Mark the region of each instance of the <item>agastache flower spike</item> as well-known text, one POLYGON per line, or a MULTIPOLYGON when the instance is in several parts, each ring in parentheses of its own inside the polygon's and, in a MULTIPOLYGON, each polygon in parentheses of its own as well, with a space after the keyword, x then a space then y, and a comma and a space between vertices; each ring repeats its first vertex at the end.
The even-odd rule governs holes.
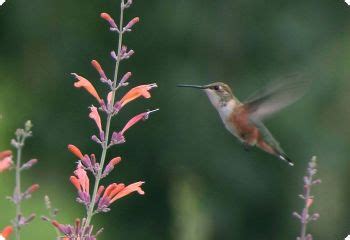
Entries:
POLYGON ((112 17, 107 13, 101 13, 100 16, 110 24, 110 29, 111 31, 115 31, 119 32, 119 30, 117 25, 112 17))
POLYGON ((77 169, 70 178, 71 183, 75 186, 78 191, 78 196, 77 201, 86 205, 86 218, 81 221, 75 228, 69 225, 63 225, 56 222, 52 222, 57 229, 64 234, 63 239, 74 239, 95 240, 95 236, 91 235, 92 229, 91 220, 96 213, 109 211, 109 205, 119 199, 134 192, 145 194, 141 187, 144 182, 137 182, 126 186, 122 183, 118 184, 114 183, 105 188, 104 186, 100 185, 101 179, 107 176, 122 159, 119 157, 115 157, 106 165, 109 147, 115 144, 125 142, 124 133, 131 127, 141 120, 147 119, 150 113, 159 110, 148 111, 140 114, 129 120, 121 131, 117 132, 113 132, 112 127, 112 119, 119 111, 123 107, 130 102, 141 97, 146 98, 151 98, 150 90, 158 85, 154 84, 142 85, 129 90, 119 101, 115 101, 116 91, 122 87, 127 86, 132 72, 127 72, 124 76, 120 75, 119 67, 122 60, 130 58, 134 54, 134 50, 129 50, 123 43, 123 34, 132 30, 135 24, 141 20, 137 16, 125 25, 124 20, 124 10, 132 5, 133 0, 121 0, 120 23, 117 25, 114 19, 108 13, 101 13, 101 17, 108 22, 111 31, 117 31, 119 36, 118 49, 111 52, 111 56, 115 61, 114 80, 108 79, 104 71, 98 61, 94 60, 91 62, 93 66, 99 74, 101 81, 108 84, 110 88, 107 96, 101 99, 93 85, 86 79, 76 74, 73 75, 79 80, 75 83, 75 87, 83 87, 93 96, 97 99, 99 106, 90 108, 89 117, 94 120, 100 133, 100 139, 96 135, 92 136, 92 140, 100 144, 102 149, 101 158, 97 163, 94 155, 84 155, 75 146, 70 145, 69 150, 79 158, 77 169), (87 169, 91 171, 95 177, 94 185, 90 197, 89 186, 89 179, 87 175, 87 169), (102 128, 101 119, 98 110, 105 113, 105 129, 102 128), (106 140, 110 140, 110 143, 106 140))
POLYGON ((81 88, 81 87, 85 88, 85 90, 89 92, 100 104, 102 101, 93 85, 92 85, 90 81, 89 81, 83 77, 76 74, 77 73, 72 73, 72 74, 78 81, 74 83, 74 86, 77 88, 81 88))

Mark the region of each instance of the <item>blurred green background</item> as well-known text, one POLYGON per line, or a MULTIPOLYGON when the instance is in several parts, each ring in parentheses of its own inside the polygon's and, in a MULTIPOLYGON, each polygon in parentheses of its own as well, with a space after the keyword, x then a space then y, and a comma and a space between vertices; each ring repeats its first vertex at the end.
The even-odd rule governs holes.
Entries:
MULTIPOLYGON (((145 179, 145 196, 133 195, 118 201, 110 212, 94 218, 94 225, 106 228, 100 239, 157 239, 196 240, 231 239, 295 239, 300 229, 299 222, 292 217, 292 212, 301 209, 303 203, 297 196, 303 189, 302 178, 311 155, 318 155, 321 185, 314 188, 315 200, 312 210, 320 213, 320 220, 309 225, 315 239, 344 239, 350 232, 349 186, 350 116, 349 106, 350 98, 350 9, 343 1, 325 0, 294 1, 198 0, 157 0, 137 1, 126 14, 127 20, 137 15, 142 19, 133 33, 127 35, 126 44, 137 52, 133 58, 122 64, 122 72, 133 71, 132 85, 157 82, 160 88, 153 90, 151 100, 139 100, 128 105, 113 123, 113 129, 119 129, 132 116, 144 110, 159 107, 161 111, 151 116, 150 120, 134 127, 127 133, 127 143, 113 149, 108 157, 121 155, 124 160, 104 183, 115 181, 129 183, 145 179), (273 79, 286 75, 292 72, 301 72, 313 80, 313 85, 302 100, 268 120, 266 124, 296 164, 294 168, 256 149, 248 152, 225 130, 216 112, 202 92, 175 88, 176 83, 203 84, 220 80, 232 86, 238 98, 243 99, 273 79)), ((24 158, 37 157, 41 162, 31 170, 23 173, 24 186, 35 182, 41 185, 40 191, 24 204, 25 214, 36 212, 38 216, 46 214, 43 199, 46 194, 50 196, 54 206, 60 209, 59 222, 68 223, 83 215, 83 207, 75 202, 76 192, 68 180, 75 166, 73 157, 65 148, 70 143, 79 146, 83 152, 100 154, 99 147, 88 139, 97 131, 95 125, 88 117, 88 106, 96 102, 84 90, 72 88, 74 80, 68 73, 77 72, 98 85, 98 77, 90 62, 93 58, 99 60, 110 77, 114 67, 108 52, 116 47, 116 35, 108 31, 107 24, 99 18, 99 13, 105 11, 118 18, 119 0, 60 0, 8 0, 0 9, 0 114, 0 149, 8 149, 14 131, 30 118, 34 124, 34 138, 30 139, 24 151, 24 158)), ((13 192, 13 171, 0 175, 0 226, 5 226, 14 215, 14 207, 3 198, 13 192)), ((23 239, 54 239, 54 228, 38 219, 23 230, 23 239)), ((104 89, 99 85, 101 96, 104 89)))

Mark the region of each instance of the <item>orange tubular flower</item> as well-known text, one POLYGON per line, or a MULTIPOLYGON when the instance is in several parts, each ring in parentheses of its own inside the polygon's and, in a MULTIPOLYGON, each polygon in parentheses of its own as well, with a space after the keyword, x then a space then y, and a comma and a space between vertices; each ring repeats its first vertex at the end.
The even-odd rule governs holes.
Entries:
POLYGON ((0 235, 0 240, 6 240, 11 234, 13 230, 14 229, 10 226, 8 226, 4 228, 0 235))
POLYGON ((12 156, 12 152, 8 150, 0 152, 0 173, 5 171, 9 169, 13 165, 12 156))
POLYGON ((83 168, 78 167, 74 172, 78 179, 78 181, 81 187, 81 190, 84 192, 89 193, 89 179, 86 172, 83 168))
POLYGON ((127 92, 119 102, 121 106, 122 107, 126 105, 128 103, 142 96, 145 98, 150 98, 151 96, 150 92, 148 91, 151 90, 153 88, 157 87, 157 84, 153 83, 154 84, 142 85, 138 86, 133 88, 127 92))
POLYGON ((71 183, 75 186, 78 191, 78 194, 77 201, 87 206, 89 205, 91 199, 90 198, 89 187, 90 187, 89 183, 89 179, 87 175, 87 172, 83 169, 81 165, 78 165, 77 169, 74 172, 75 176, 71 176, 70 179, 71 183))
POLYGON ((123 197, 132 193, 133 192, 137 192, 141 195, 143 195, 146 193, 141 189, 141 185, 145 183, 140 181, 129 185, 125 187, 124 184, 118 184, 114 191, 111 192, 111 197, 110 204, 123 197))
POLYGON ((76 88, 80 88, 83 87, 87 91, 100 103, 102 102, 101 99, 98 94, 96 90, 93 85, 92 85, 90 81, 89 81, 83 77, 76 74, 77 73, 72 73, 72 74, 78 81, 74 83, 74 85, 76 88))
POLYGON ((144 195, 146 193, 141 189, 141 185, 145 183, 140 181, 126 186, 122 183, 119 184, 115 183, 110 184, 105 190, 103 195, 100 197, 104 188, 103 187, 99 189, 97 211, 100 212, 106 212, 110 210, 109 207, 112 203, 121 198, 134 192, 138 192, 140 195, 144 195))
POLYGON ((78 148, 75 146, 71 144, 68 145, 68 150, 72 153, 77 157, 80 159, 83 159, 83 155, 79 149, 80 148, 78 148))
POLYGON ((12 156, 12 151, 8 150, 7 150, 0 152, 0 160, 1 160, 7 157, 12 156))
POLYGON ((127 122, 127 123, 124 127, 121 132, 121 133, 123 136, 125 132, 131 127, 141 120, 146 119, 150 116, 148 115, 154 112, 159 110, 160 109, 155 109, 157 110, 154 110, 142 113, 135 116, 127 122))

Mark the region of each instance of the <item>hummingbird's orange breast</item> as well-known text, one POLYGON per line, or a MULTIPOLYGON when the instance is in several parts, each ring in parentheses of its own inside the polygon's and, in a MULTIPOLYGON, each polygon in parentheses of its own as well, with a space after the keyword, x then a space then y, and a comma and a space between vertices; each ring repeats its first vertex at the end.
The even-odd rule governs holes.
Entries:
POLYGON ((238 109, 230 116, 229 121, 234 125, 237 132, 238 136, 242 142, 246 143, 252 146, 256 145, 263 150, 269 153, 274 154, 276 153, 275 149, 268 144, 264 139, 262 135, 259 130, 253 122, 249 119, 249 115, 248 111, 243 107, 245 106, 241 106, 236 108, 238 109))
POLYGON ((258 128, 250 121, 248 111, 243 107, 245 106, 241 106, 236 108, 236 109, 231 115, 228 120, 231 124, 233 124, 237 132, 238 137, 242 139, 240 140, 242 141, 249 144, 250 145, 255 145, 257 142, 260 136, 258 128))

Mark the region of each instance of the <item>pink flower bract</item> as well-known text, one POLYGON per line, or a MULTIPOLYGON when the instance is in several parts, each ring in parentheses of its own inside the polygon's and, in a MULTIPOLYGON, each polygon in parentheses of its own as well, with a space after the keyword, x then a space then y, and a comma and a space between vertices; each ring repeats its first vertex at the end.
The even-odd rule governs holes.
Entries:
POLYGON ((103 132, 101 123, 101 119, 99 114, 97 108, 93 106, 91 106, 90 109, 91 113, 90 111, 89 117, 94 120, 101 134, 103 132))

